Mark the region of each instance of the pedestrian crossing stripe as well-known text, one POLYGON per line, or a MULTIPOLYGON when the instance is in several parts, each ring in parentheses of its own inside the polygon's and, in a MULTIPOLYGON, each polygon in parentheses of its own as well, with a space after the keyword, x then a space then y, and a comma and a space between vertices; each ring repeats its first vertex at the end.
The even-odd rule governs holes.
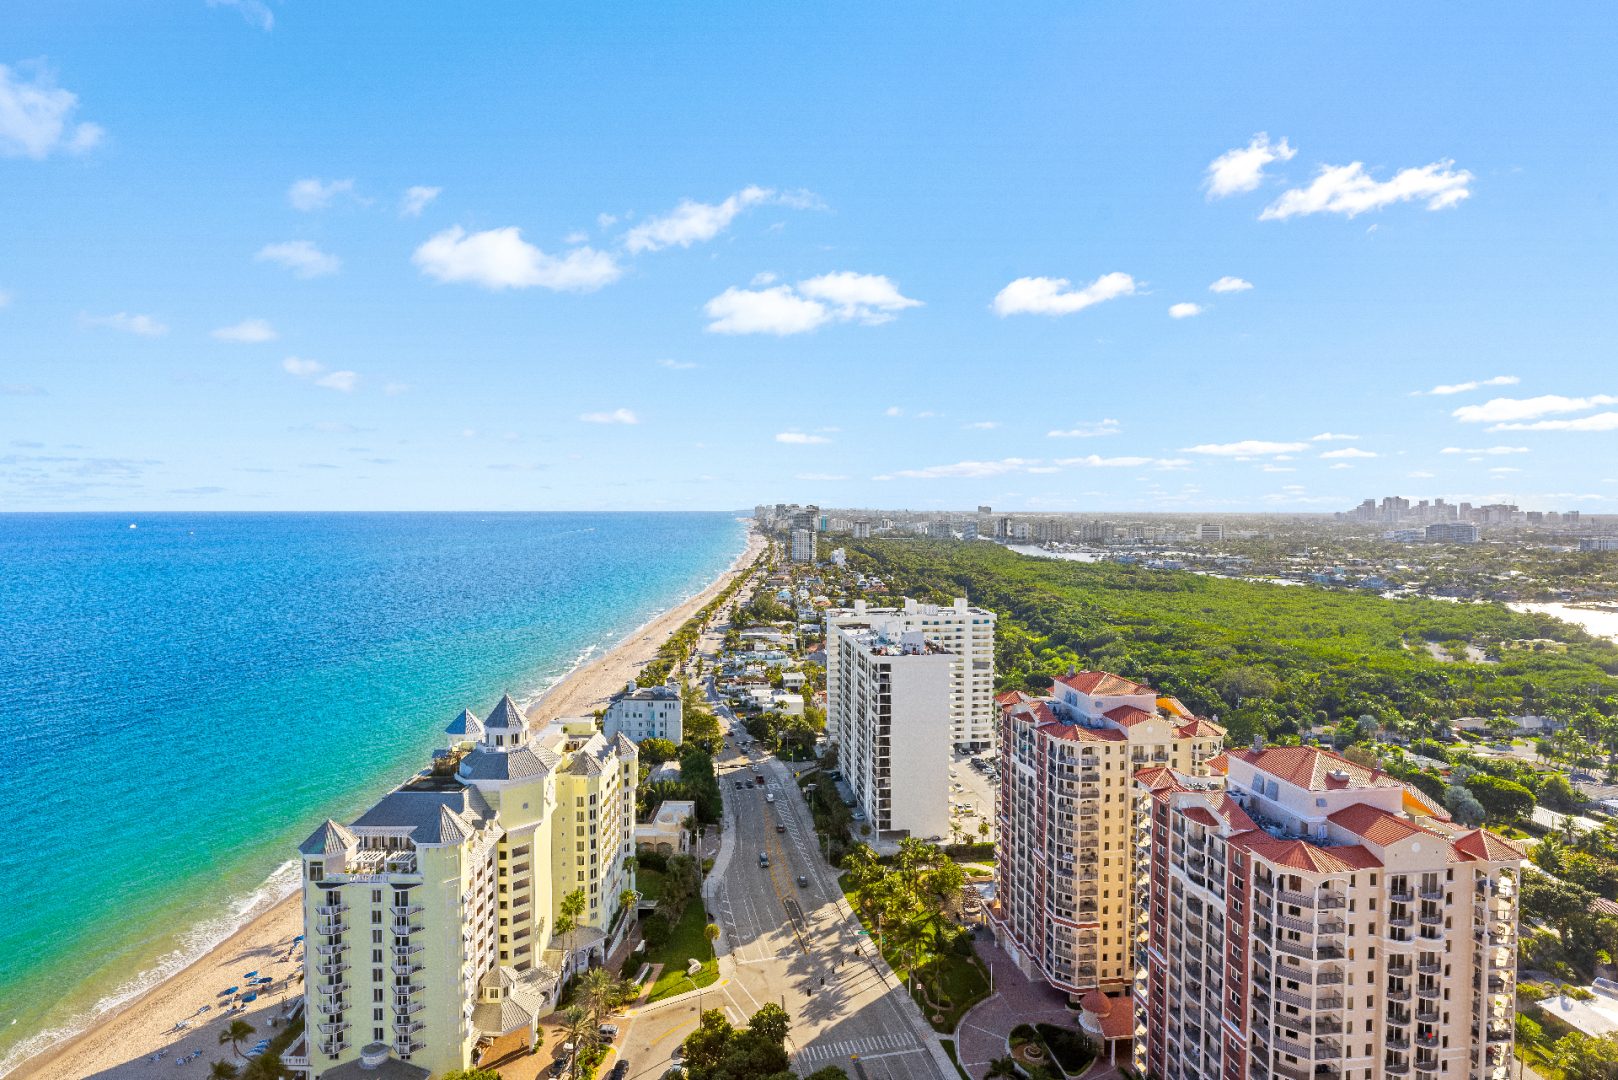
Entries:
POLYGON ((813 1044, 800 1050, 795 1057, 799 1063, 810 1063, 858 1055, 913 1048, 915 1044, 912 1038, 898 1034, 882 1035, 836 1042, 813 1044))

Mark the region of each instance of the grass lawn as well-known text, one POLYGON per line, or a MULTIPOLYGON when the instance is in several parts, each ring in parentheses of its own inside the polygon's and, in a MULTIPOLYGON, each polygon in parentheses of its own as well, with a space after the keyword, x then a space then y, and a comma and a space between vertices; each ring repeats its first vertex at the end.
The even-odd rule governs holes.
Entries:
MULTIPOLYGON (((911 994, 932 1026, 943 1035, 953 1033, 966 1011, 989 994, 988 974, 975 956, 965 957, 949 952, 924 951, 914 972, 916 985, 911 994)), ((899 979, 907 982, 912 973, 905 963, 909 959, 885 948, 882 955, 899 979)), ((850 889, 846 875, 839 875, 839 884, 868 933, 872 928, 864 923, 857 892, 850 889)))
POLYGON ((648 949, 644 961, 665 966, 654 984, 647 1000, 652 1002, 713 983, 717 980, 717 961, 704 932, 706 915, 701 899, 689 901, 680 920, 673 927, 669 940, 659 949, 648 949), (691 958, 702 959, 702 968, 693 979, 686 976, 686 961, 691 958))
POLYGON ((651 903, 655 903, 661 899, 663 892, 664 876, 662 872, 648 868, 639 868, 636 872, 636 885, 644 900, 651 903))

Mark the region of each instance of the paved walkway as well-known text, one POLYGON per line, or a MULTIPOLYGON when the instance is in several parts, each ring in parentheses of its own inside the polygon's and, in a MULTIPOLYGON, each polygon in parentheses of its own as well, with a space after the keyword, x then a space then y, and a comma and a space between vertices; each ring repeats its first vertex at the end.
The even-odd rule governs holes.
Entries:
MULTIPOLYGON (((1041 981, 1031 981, 1023 976, 985 929, 974 943, 979 956, 992 970, 994 994, 967 1012, 956 1031, 957 1051, 961 1063, 974 1080, 984 1080, 990 1061, 1007 1054, 1010 1030, 1018 1024, 1044 1022, 1066 1027, 1076 1027, 1078 1013, 1067 1008, 1065 997, 1041 981)), ((1092 1070, 1086 1077, 1098 1079, 1111 1073, 1092 1070)))

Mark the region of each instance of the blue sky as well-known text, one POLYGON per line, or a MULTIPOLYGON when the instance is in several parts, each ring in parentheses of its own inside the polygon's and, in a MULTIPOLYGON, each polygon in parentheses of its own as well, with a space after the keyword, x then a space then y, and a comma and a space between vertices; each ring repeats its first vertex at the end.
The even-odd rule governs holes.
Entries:
POLYGON ((939 10, 935 5, 518 5, 426 9, 367 3, 63 3, 11 2, 0 36, 0 509, 731 508, 764 501, 1063 510, 1335 510, 1387 493, 1618 513, 1618 66, 1609 61, 1618 12, 1604 5, 1411 10, 1410 5, 1097 4, 939 10))

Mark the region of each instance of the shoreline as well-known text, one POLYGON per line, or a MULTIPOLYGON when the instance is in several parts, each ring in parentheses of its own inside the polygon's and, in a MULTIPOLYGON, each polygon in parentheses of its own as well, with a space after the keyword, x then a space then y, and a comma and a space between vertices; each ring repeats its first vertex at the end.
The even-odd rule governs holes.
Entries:
MULTIPOLYGON (((239 1061, 217 1041, 222 1012, 213 1008, 221 988, 239 983, 246 970, 255 969, 278 978, 277 990, 231 1018, 244 1019, 256 1029, 254 1041, 271 1033, 270 1018, 302 992, 295 980, 300 965, 276 958, 291 955, 294 936, 302 933, 300 892, 296 889, 256 915, 191 962, 89 1020, 84 1028, 24 1059, 2 1075, 7 1080, 58 1080, 68 1077, 127 1080, 156 1080, 160 1077, 204 1077, 213 1060, 239 1061), (203 1054, 189 1065, 176 1068, 176 1059, 199 1049, 203 1054), (175 1031, 172 1024, 190 1019, 191 1027, 175 1031), (282 992, 289 981, 297 992, 282 992), (154 1062, 149 1059, 160 1051, 165 1055, 154 1062)), ((732 563, 700 591, 659 613, 600 654, 573 666, 523 710, 530 721, 589 713, 631 680, 671 634, 749 565, 764 549, 763 537, 749 525, 744 548, 732 563)))

